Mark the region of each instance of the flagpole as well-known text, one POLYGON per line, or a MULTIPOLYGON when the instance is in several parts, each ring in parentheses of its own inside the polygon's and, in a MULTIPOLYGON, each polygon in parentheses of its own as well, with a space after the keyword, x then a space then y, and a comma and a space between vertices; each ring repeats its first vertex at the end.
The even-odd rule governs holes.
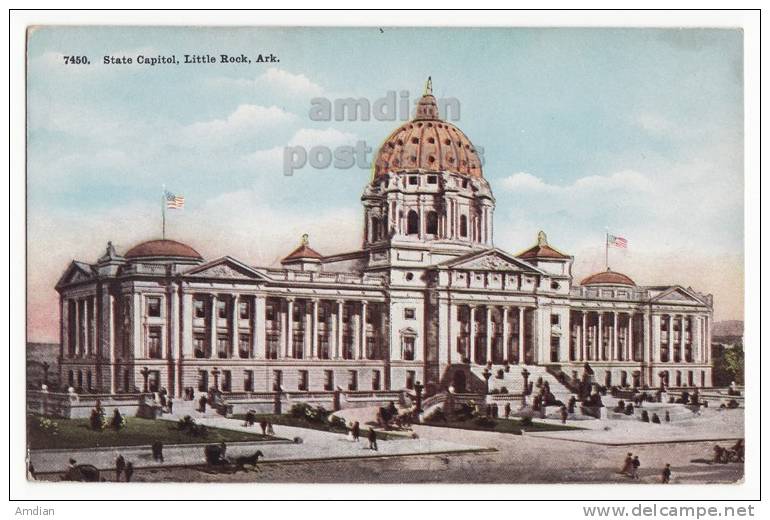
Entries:
POLYGON ((609 270, 608 257, 608 232, 609 231, 605 230, 605 266, 606 270, 609 270))
POLYGON ((162 239, 165 240, 166 218, 166 206, 165 183, 162 187, 162 239))

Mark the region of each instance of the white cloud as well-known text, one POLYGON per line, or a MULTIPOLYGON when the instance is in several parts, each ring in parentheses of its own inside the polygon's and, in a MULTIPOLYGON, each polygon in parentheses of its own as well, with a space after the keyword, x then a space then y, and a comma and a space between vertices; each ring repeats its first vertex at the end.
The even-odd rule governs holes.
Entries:
POLYGON ((323 88, 303 74, 295 74, 276 67, 270 67, 263 73, 255 78, 233 78, 223 77, 213 78, 207 82, 215 89, 235 89, 247 92, 267 91, 271 95, 276 95, 286 98, 309 98, 321 96, 323 92, 323 88))
POLYGON ((177 136, 179 144, 193 146, 202 146, 211 147, 228 145, 245 140, 258 140, 272 135, 277 131, 285 131, 298 119, 295 115, 274 106, 265 107, 257 105, 245 104, 239 106, 225 118, 193 123, 183 128, 179 136, 177 136))

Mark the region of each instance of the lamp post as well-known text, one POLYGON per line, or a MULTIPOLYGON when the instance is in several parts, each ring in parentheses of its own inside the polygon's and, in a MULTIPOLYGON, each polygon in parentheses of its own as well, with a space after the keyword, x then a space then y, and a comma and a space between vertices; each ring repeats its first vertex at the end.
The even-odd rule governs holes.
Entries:
POLYGON ((414 386, 414 388, 416 395, 416 413, 419 415, 422 411, 422 393, 425 386, 419 381, 417 381, 414 386))
POLYGON ((212 370, 212 375, 214 379, 214 386, 215 390, 219 391, 219 378, 220 370, 216 367, 215 366, 212 370))
POLYGON ((528 395, 528 391, 529 387, 528 380, 530 374, 528 370, 524 368, 521 373, 522 376, 524 381, 524 386, 523 393, 524 395, 528 395))
POLYGON ((143 378, 143 390, 144 394, 149 392, 148 387, 148 378, 149 370, 146 366, 142 368, 140 372, 143 378))
POLYGON ((485 380, 485 395, 490 393, 489 392, 489 386, 488 382, 492 374, 490 370, 488 370, 490 369, 485 367, 482 373, 483 376, 485 380))

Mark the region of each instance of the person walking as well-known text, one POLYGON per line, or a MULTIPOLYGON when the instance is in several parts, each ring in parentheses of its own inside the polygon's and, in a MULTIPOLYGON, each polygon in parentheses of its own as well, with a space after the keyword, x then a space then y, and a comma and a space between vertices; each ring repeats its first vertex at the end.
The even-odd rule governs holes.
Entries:
POLYGON ((272 424, 270 421, 267 421, 266 428, 266 434, 271 436, 275 435, 272 424))
POLYGON ((127 462, 125 468, 125 474, 126 482, 130 482, 131 479, 134 472, 134 467, 132 462, 127 462))
POLYGON ((566 406, 562 405, 560 409, 561 414, 561 418, 562 424, 566 424, 568 416, 568 412, 566 406))
POLYGON ((632 462, 631 474, 631 478, 635 480, 639 480, 638 469, 639 471, 640 463, 638 455, 635 455, 632 462))
POLYGON ((115 461, 116 477, 116 482, 119 482, 121 478, 121 474, 122 474, 126 467, 126 463, 124 457, 120 454, 118 454, 115 461))
POLYGON ((173 400, 171 396, 169 395, 167 401, 168 414, 173 414, 173 400))
POLYGON ((664 468, 661 475, 661 483, 666 484, 670 483, 672 472, 670 468, 670 464, 667 463, 664 468))
POLYGON ((632 453, 628 452, 626 457, 624 461, 624 466, 623 464, 622 468, 619 473, 621 474, 630 476, 631 474, 631 469, 633 465, 633 460, 632 453))
POLYGON ((368 432, 369 448, 370 449, 376 451, 378 451, 377 440, 376 433, 373 428, 370 427, 368 432))
POLYGON ((351 431, 354 442, 358 442, 360 437, 360 425, 358 421, 354 421, 351 431))
POLYGON ((260 422, 260 426, 262 431, 262 435, 266 435, 266 429, 268 424, 267 420, 263 418, 260 422))
POLYGON ((157 462, 164 463, 163 450, 163 445, 161 441, 155 441, 152 445, 152 449, 153 459, 157 462))

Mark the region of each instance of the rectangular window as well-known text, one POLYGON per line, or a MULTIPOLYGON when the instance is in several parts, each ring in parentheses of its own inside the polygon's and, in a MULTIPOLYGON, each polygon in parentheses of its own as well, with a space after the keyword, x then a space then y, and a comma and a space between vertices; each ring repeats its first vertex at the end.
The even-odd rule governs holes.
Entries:
POLYGON ((350 370, 349 373, 349 377, 348 390, 353 391, 357 391, 358 389, 358 374, 356 370, 350 370))
POLYGON ((219 333, 217 336, 217 356, 222 359, 227 358, 229 353, 228 350, 230 344, 230 340, 229 335, 219 333))
POLYGON ((406 371, 406 388, 410 390, 414 389, 414 385, 416 376, 415 371, 411 370, 407 370, 409 371, 406 371))
POLYGON ((427 183, 430 184, 437 184, 438 180, 437 181, 437 176, 432 175, 427 177, 427 183))
POLYGON ((309 374, 307 370, 299 370, 298 387, 298 391, 307 391, 308 389, 309 378, 309 374))
POLYGON ((218 318, 227 318, 227 306, 225 301, 217 301, 217 314, 218 318))
POLYGON ((206 338, 205 334, 201 333, 195 333, 193 337, 193 344, 194 354, 196 358, 202 358, 206 357, 206 338))
POLYGON ((560 336, 551 336, 550 362, 558 362, 560 354, 560 336))
POLYGON ((160 327, 150 327, 148 331, 148 356, 152 359, 162 359, 162 332, 160 327))
POLYGON ((292 321, 296 322, 300 321, 301 317, 301 307, 295 303, 293 306, 292 311, 292 321))
POLYGON ((273 391, 279 391, 281 390, 282 382, 282 371, 280 370, 274 370, 273 373, 273 391))
POLYGON ((271 304, 266 306, 266 320, 269 321, 274 321, 275 319, 275 310, 273 305, 271 304))
POLYGON ((559 325, 560 321, 560 316, 557 314, 551 314, 551 325, 559 325))
POLYGON ((372 390, 375 391, 379 391, 381 388, 381 374, 379 370, 375 370, 372 374, 372 390))
POLYGON ((329 391, 334 391, 334 375, 332 370, 324 370, 324 390, 329 391))
POLYGON ((327 306, 323 304, 320 304, 318 308, 318 318, 319 322, 325 322, 327 319, 327 306))
POLYGON ((161 317, 161 297, 147 297, 146 301, 147 307, 147 317, 161 317))
POLYGON ((403 359, 408 361, 414 360, 415 348, 415 337, 403 337, 403 348, 404 350, 403 355, 403 359))
POLYGON ((231 392, 232 386, 232 374, 230 370, 223 370, 222 373, 222 388, 221 388, 223 392, 231 392))
POLYGON ((205 310, 204 301, 199 299, 195 299, 193 303, 194 307, 194 317, 197 318, 205 318, 205 310))
POLYGON ((239 318, 243 320, 247 320, 251 317, 249 315, 250 313, 250 309, 249 302, 247 301, 241 301, 238 306, 239 312, 239 318))
POLYGON ((239 357, 244 359, 249 358, 250 349, 251 343, 251 334, 239 334, 239 357))
POLYGON ((410 185, 417 185, 418 183, 418 177, 416 176, 410 176, 408 179, 409 186, 410 185))
POLYGON ((416 313, 414 308, 405 308, 404 311, 404 318, 410 320, 415 319, 415 317, 416 313))
POLYGON ((208 389, 208 374, 206 370, 198 370, 198 390, 201 392, 206 392, 208 389))
POLYGON ((254 370, 246 370, 244 378, 244 391, 249 392, 254 392, 254 370))
POLYGON ((343 323, 348 323, 350 318, 350 307, 347 305, 343 305, 343 314, 342 319, 343 323))

